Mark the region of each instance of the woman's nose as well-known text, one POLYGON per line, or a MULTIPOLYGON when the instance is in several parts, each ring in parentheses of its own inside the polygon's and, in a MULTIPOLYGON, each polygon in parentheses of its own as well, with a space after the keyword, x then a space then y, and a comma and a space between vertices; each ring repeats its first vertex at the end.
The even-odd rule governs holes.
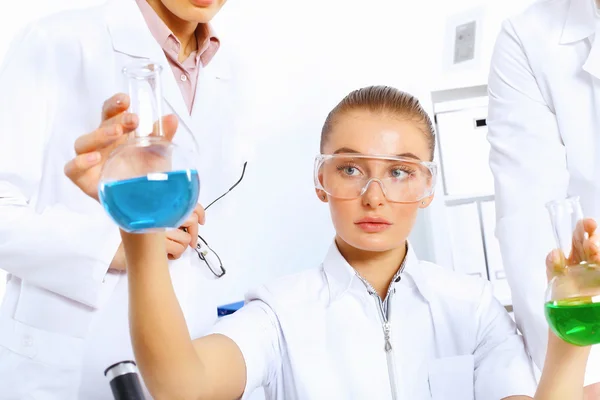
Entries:
POLYGON ((376 207, 382 205, 385 200, 385 188, 382 182, 378 179, 371 179, 366 184, 362 195, 363 205, 367 206, 376 207))

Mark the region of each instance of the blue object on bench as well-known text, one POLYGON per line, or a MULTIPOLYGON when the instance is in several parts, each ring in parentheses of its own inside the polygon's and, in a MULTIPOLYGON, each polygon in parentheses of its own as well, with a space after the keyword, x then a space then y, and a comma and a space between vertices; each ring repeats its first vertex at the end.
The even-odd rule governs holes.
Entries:
POLYGON ((218 317, 229 315, 234 313, 238 310, 244 305, 244 301, 239 301, 241 302, 237 302, 225 305, 218 307, 217 312, 218 310, 218 317))

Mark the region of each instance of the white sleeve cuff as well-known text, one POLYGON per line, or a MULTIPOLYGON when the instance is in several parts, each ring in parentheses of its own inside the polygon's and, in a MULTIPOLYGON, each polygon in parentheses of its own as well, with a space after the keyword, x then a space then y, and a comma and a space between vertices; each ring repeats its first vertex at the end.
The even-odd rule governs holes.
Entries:
POLYGON ((211 333, 227 336, 237 344, 244 358, 247 373, 245 390, 242 399, 247 400, 255 390, 262 386, 266 386, 269 382, 280 363, 281 357, 279 349, 280 328, 273 310, 265 302, 255 300, 250 302, 233 314, 220 319, 213 329, 211 333))

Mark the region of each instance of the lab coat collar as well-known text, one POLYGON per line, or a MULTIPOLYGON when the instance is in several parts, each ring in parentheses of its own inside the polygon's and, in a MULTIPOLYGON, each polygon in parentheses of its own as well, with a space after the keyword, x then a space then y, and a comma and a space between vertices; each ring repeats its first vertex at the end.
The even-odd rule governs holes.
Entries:
POLYGON ((571 0, 560 40, 560 44, 570 44, 587 38, 596 32, 596 23, 597 21, 595 0, 571 0))
POLYGON ((431 275, 428 271, 427 263, 420 261, 417 257, 409 243, 405 268, 402 276, 403 282, 408 282, 416 287, 418 291, 425 300, 429 302, 433 299, 431 295, 432 293, 430 289, 431 279, 435 279, 436 277, 431 275))
POLYGON ((179 122, 185 125, 188 131, 192 130, 192 125, 187 107, 163 50, 160 45, 152 35, 140 9, 135 0, 110 0, 107 4, 107 13, 106 18, 114 50, 135 58, 147 59, 160 64, 163 68, 161 79, 164 98, 171 106, 177 115, 179 122))
POLYGON ((135 0, 110 0, 107 4, 106 18, 114 50, 133 57, 149 59, 164 64, 163 67, 168 67, 163 51, 152 35, 135 0))
MULTIPOLYGON (((108 0, 106 19, 114 50, 132 57, 151 60, 163 66, 162 81, 162 88, 165 101, 169 104, 177 115, 180 124, 184 125, 188 132, 198 132, 199 128, 194 122, 197 116, 204 117, 200 112, 204 109, 211 110, 205 103, 213 100, 208 96, 196 96, 193 110, 191 115, 182 95, 181 91, 162 48, 153 36, 135 0, 108 0)), ((206 93, 213 93, 215 82, 220 79, 229 77, 229 70, 216 56, 207 67, 203 68, 199 76, 198 89, 206 93)), ((192 133, 192 138, 197 148, 199 148, 198 138, 192 133)))
MULTIPOLYGON (((164 51, 151 33, 147 25, 142 13, 135 0, 109 0, 106 6, 106 17, 108 29, 112 39, 112 44, 115 51, 134 57, 141 58, 150 59, 161 63, 165 69, 169 67, 164 51)), ((230 78, 232 73, 229 64, 221 61, 215 58, 204 68, 202 73, 211 77, 219 79, 226 79, 230 78)), ((215 33, 211 26, 210 31, 210 35, 214 36, 215 33)))
POLYGON ((582 67, 587 72, 596 78, 600 78, 600 35, 598 35, 598 19, 597 6, 595 0, 571 0, 567 18, 563 30, 560 42, 562 44, 569 44, 577 42, 584 39, 590 40, 591 46, 589 53, 582 67))
MULTIPOLYGON (((330 296, 330 303, 334 302, 349 291, 356 281, 358 287, 362 290, 364 286, 353 267, 343 257, 334 240, 325 258, 323 265, 324 272, 327 280, 330 296)), ((404 270, 401 275, 402 279, 408 282, 409 285, 414 285, 425 299, 428 299, 429 292, 427 288, 427 280, 420 268, 419 261, 410 244, 408 243, 404 270)), ((396 283, 392 281, 392 286, 396 283)), ((366 289, 363 293, 367 294, 366 289)))
POLYGON ((329 288, 330 298, 330 303, 335 301, 349 290, 354 280, 358 279, 356 272, 341 254, 334 240, 330 247, 323 263, 323 267, 329 288))

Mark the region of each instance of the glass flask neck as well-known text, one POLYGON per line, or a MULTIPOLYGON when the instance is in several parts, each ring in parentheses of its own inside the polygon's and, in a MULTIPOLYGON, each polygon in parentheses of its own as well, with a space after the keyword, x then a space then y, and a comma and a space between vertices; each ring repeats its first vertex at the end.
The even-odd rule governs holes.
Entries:
POLYGON ((573 234, 577 227, 578 223, 584 219, 582 209, 579 201, 579 197, 572 197, 564 200, 550 202, 546 206, 549 212, 553 231, 556 243, 556 248, 561 249, 565 257, 568 257, 571 252, 573 240, 573 234))
POLYGON ((158 64, 147 60, 133 63, 124 68, 123 72, 126 78, 130 100, 130 105, 129 112, 137 115, 139 123, 137 128, 134 132, 134 138, 146 138, 150 136, 157 137, 164 137, 162 122, 162 98, 161 77, 162 67, 158 64))

